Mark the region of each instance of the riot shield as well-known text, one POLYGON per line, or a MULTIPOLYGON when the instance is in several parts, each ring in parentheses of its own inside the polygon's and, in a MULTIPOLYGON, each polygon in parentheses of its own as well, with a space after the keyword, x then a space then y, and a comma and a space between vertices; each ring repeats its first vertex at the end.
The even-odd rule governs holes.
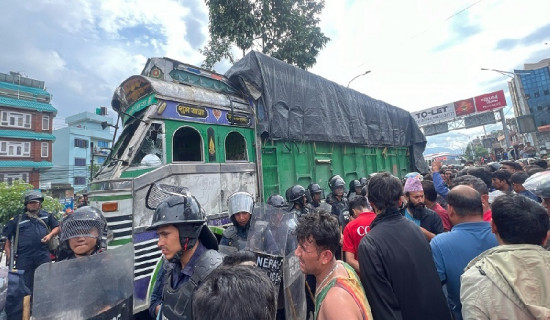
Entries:
POLYGON ((299 320, 306 319, 307 315, 306 306, 305 283, 305 275, 301 272, 299 264, 299 259, 293 254, 298 246, 298 242, 294 233, 297 223, 297 216, 294 214, 286 214, 283 220, 288 229, 287 230, 287 238, 285 248, 285 257, 283 261, 283 286, 285 305, 285 313, 286 319, 299 320))
POLYGON ((252 216, 246 249, 254 253, 257 258, 257 266, 266 272, 277 289, 282 281, 282 266, 287 236, 287 228, 284 224, 283 218, 285 214, 284 210, 265 204, 261 204, 254 208, 252 216))
POLYGON ((32 318, 37 320, 54 319, 91 319, 95 320, 132 319, 133 307, 133 259, 134 255, 132 243, 120 247, 87 257, 83 257, 54 263, 43 264, 36 270, 35 275, 32 318))

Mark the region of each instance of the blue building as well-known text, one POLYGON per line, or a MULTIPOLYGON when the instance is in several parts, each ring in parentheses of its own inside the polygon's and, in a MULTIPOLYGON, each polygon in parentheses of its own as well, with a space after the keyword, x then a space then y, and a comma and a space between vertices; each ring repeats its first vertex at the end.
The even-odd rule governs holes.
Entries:
POLYGON ((39 188, 41 184, 41 176, 52 167, 52 144, 55 138, 52 134, 52 123, 57 111, 51 104, 51 94, 46 90, 44 81, 27 78, 18 73, 10 72, 10 74, 0 73, 0 182, 10 183, 15 180, 20 180, 32 184, 35 188, 39 188))
POLYGON ((52 172, 57 173, 47 177, 51 185, 71 184, 75 192, 84 189, 90 180, 92 157, 94 166, 101 166, 105 160, 109 152, 113 136, 109 127, 113 125, 113 119, 107 116, 105 108, 98 108, 97 113, 83 112, 66 118, 67 127, 56 129, 53 133, 56 138, 53 148, 53 167, 52 172), (103 126, 102 123, 108 124, 103 126))
POLYGON ((527 140, 537 147, 543 155, 550 149, 550 58, 531 64, 525 64, 523 70, 513 70, 517 76, 509 83, 509 87, 516 117, 524 117, 532 114, 534 125, 536 132, 533 132, 527 140))

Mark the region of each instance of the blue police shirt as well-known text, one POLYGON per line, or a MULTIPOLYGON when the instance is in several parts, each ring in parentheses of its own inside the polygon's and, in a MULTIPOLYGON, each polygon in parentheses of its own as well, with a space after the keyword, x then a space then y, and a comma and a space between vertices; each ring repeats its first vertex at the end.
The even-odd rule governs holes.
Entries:
POLYGON ((435 265, 442 284, 446 282, 448 293, 448 301, 451 309, 458 319, 462 319, 461 313, 460 292, 460 277, 468 263, 482 252, 498 245, 497 239, 491 231, 491 225, 487 222, 473 222, 463 223, 453 226, 450 232, 438 234, 431 240, 430 244, 435 265))
MULTIPOLYGON (((18 249, 17 254, 19 258, 32 257, 41 254, 47 254, 49 257, 48 245, 41 242, 41 239, 48 234, 48 231, 44 225, 35 219, 30 217, 26 214, 22 214, 19 224, 19 232, 18 249)), ((9 221, 4 228, 2 234, 11 240, 15 237, 17 223, 19 220, 19 214, 9 221)), ((43 210, 39 211, 38 218, 45 222, 49 226, 50 231, 59 225, 58 221, 50 214, 43 210)))

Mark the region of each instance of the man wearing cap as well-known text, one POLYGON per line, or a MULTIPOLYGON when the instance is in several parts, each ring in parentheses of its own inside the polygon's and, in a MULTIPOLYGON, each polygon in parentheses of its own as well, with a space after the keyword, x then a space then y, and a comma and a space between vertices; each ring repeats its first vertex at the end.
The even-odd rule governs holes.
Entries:
POLYGON ((437 213, 427 208, 424 202, 424 193, 421 182, 417 177, 407 179, 404 187, 405 197, 407 201, 406 207, 401 210, 401 213, 408 219, 414 222, 416 225, 420 227, 427 240, 429 241, 438 234, 444 232, 444 230, 441 219, 437 213))
POLYGON ((158 235, 158 246, 164 255, 163 262, 153 289, 149 311, 150 315, 156 319, 159 313, 162 313, 160 319, 192 319, 192 296, 197 287, 222 261, 222 255, 217 252, 218 247, 217 240, 206 224, 206 218, 203 211, 195 198, 189 194, 180 196, 171 196, 162 201, 155 210, 151 226, 147 230, 155 230, 158 235))

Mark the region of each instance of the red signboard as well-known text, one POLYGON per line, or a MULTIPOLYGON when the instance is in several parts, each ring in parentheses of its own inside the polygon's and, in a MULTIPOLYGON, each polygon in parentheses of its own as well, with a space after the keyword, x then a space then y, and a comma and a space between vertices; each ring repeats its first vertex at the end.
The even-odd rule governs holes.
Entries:
POLYGON ((454 102, 455 112, 457 117, 467 115, 473 113, 475 110, 474 104, 474 100, 473 98, 469 98, 469 99, 462 100, 454 102))
POLYGON ((474 97, 475 101, 476 110, 478 113, 481 112, 489 111, 506 106, 506 102, 503 90, 494 92, 474 97))

